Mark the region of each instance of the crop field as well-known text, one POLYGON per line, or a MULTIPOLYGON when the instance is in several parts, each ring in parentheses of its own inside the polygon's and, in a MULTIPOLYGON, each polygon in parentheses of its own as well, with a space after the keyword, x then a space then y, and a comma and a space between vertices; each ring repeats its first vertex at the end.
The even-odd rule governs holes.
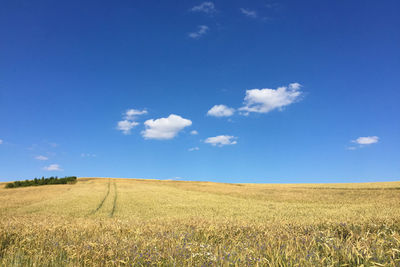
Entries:
POLYGON ((7 189, 0 183, 0 266, 250 266, 400 266, 400 182, 347 184, 230 184, 199 182, 98 178, 79 178, 77 184, 53 185, 7 189))

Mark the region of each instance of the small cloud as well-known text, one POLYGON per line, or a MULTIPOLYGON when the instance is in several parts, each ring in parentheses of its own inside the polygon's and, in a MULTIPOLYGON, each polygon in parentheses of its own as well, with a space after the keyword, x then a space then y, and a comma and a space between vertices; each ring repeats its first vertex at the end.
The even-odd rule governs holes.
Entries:
POLYGON ((193 130, 189 133, 192 135, 198 135, 198 131, 197 130, 193 130))
POLYGON ((379 137, 377 136, 369 136, 365 137, 360 137, 355 140, 352 140, 353 143, 356 143, 360 145, 368 145, 376 143, 379 141, 379 137))
POLYGON ((128 109, 123 115, 123 120, 117 122, 117 129, 120 130, 126 135, 130 134, 132 128, 133 128, 138 125, 139 125, 139 123, 135 121, 137 117, 137 116, 145 114, 147 114, 147 110, 140 110, 132 109, 128 109))
POLYGON ((265 6, 265 7, 269 9, 273 9, 276 10, 281 8, 282 7, 279 3, 271 1, 268 2, 270 3, 266 3, 265 6))
POLYGON ((50 142, 49 144, 50 146, 55 148, 56 146, 57 148, 58 144, 53 142, 50 142))
POLYGON ((366 137, 358 137, 357 139, 353 140, 351 140, 351 142, 356 144, 359 146, 349 146, 345 148, 348 150, 354 150, 376 143, 380 142, 379 141, 379 137, 377 136, 368 136, 366 137))
POLYGON ((207 113, 208 116, 222 117, 226 117, 234 115, 235 109, 227 107, 228 106, 222 105, 214 105, 207 113))
POLYGON ((3 140, 1 138, 0 140, 0 144, 3 144, 3 140))
POLYGON ((249 17, 253 18, 257 18, 257 15, 256 11, 245 8, 240 8, 241 13, 249 17))
POLYGON ((292 83, 287 86, 283 86, 276 89, 270 89, 266 88, 262 89, 256 89, 246 90, 246 95, 244 101, 244 106, 238 109, 243 112, 242 115, 247 115, 251 112, 260 113, 267 113, 275 109, 281 110, 285 107, 299 100, 302 93, 300 90, 301 86, 299 83, 292 83))
POLYGON ((166 118, 152 119, 145 121, 144 126, 145 124, 146 129, 142 132, 142 136, 146 139, 157 139, 162 140, 171 139, 175 137, 182 129, 191 125, 192 125, 192 120, 185 119, 178 115, 172 114, 166 118))
POLYGON ((48 160, 48 157, 41 155, 37 156, 34 158, 41 161, 45 161, 48 160))
POLYGON ((128 109, 125 113, 125 119, 128 120, 132 121, 136 119, 136 116, 146 114, 148 113, 147 110, 140 110, 132 109, 128 109))
POLYGON ((188 36, 193 39, 198 39, 207 33, 209 29, 209 27, 205 25, 200 25, 199 27, 198 25, 198 30, 195 32, 189 33, 188 36))
POLYGON ((47 171, 63 171, 58 164, 52 164, 48 166, 45 166, 43 169, 47 171))
POLYGON ((207 14, 212 14, 216 12, 215 6, 213 2, 204 2, 199 5, 192 8, 191 7, 191 11, 196 12, 203 12, 207 14))
POLYGON ((139 124, 138 122, 126 120, 122 120, 117 123, 117 129, 120 130, 126 135, 130 134, 132 128, 133 128, 139 124))
POLYGON ((299 90, 301 88, 301 84, 296 82, 295 83, 291 83, 289 84, 289 88, 295 90, 299 90))
POLYGON ((81 157, 96 157, 97 155, 96 154, 86 153, 81 153, 81 157))
POLYGON ((188 151, 198 151, 199 149, 199 147, 191 147, 193 148, 189 148, 188 151))
POLYGON ((227 145, 232 145, 237 144, 237 141, 234 139, 237 139, 237 137, 225 135, 218 135, 220 136, 210 137, 208 138, 203 142, 208 143, 214 146, 218 146, 221 147, 227 145))

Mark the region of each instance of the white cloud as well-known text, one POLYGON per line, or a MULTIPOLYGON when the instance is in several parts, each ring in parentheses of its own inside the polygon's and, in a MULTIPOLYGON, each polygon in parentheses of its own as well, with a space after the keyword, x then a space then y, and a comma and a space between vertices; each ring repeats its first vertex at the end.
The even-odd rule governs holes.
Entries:
POLYGON ((148 120, 144 122, 146 129, 141 133, 145 139, 157 139, 161 140, 166 139, 171 139, 175 137, 182 129, 188 126, 192 125, 192 120, 185 119, 178 115, 172 114, 165 118, 161 118, 153 120, 153 119, 148 120))
POLYGON ((226 117, 234 115, 235 109, 227 107, 228 106, 222 105, 214 105, 207 113, 208 116, 222 117, 226 117))
POLYGON ((299 90, 301 88, 301 84, 296 82, 295 83, 291 83, 289 84, 289 88, 293 89, 294 90, 299 90))
POLYGON ((145 114, 147 114, 147 110, 140 110, 132 109, 128 109, 123 115, 123 120, 117 122, 117 129, 120 130, 126 135, 130 134, 132 128, 133 128, 139 124, 139 123, 135 121, 137 117, 137 116, 145 114))
POLYGON ((369 136, 365 137, 360 137, 355 140, 352 140, 353 143, 356 143, 360 145, 368 145, 376 143, 379 141, 379 137, 377 136, 369 136))
POLYGON ((198 12, 203 12, 209 14, 215 13, 216 11, 215 6, 213 2, 204 2, 197 6, 194 6, 191 10, 191 11, 198 12))
POLYGON ((193 32, 188 34, 190 38, 197 39, 198 39, 207 33, 209 29, 209 27, 205 25, 200 25, 199 27, 198 25, 198 30, 195 32, 193 32))
POLYGON ((117 129, 120 130, 126 135, 130 134, 132 128, 133 128, 139 124, 138 122, 126 120, 122 120, 124 121, 119 121, 117 124, 117 129))
POLYGON ((201 148, 197 147, 191 147, 193 148, 189 148, 188 151, 197 151, 201 148))
POLYGON ((2 138, 1 140, 0 138, 0 144, 4 143, 3 142, 2 138))
POLYGON ((136 116, 146 114, 148 113, 147 110, 140 110, 132 109, 128 109, 125 113, 125 118, 126 120, 130 120, 132 121, 136 119, 136 116))
POLYGON ((48 157, 41 155, 37 156, 34 158, 38 160, 44 161, 48 160, 48 157))
POLYGON ((240 108, 244 115, 248 115, 250 112, 265 113, 269 112, 275 109, 283 110, 283 106, 284 107, 293 103, 299 99, 302 93, 300 90, 301 86, 299 83, 292 83, 287 86, 283 86, 276 89, 256 89, 246 90, 246 95, 244 101, 244 106, 240 108))
POLYGON ((353 140, 351 140, 351 142, 356 144, 359 146, 354 146, 354 145, 346 147, 347 150, 354 150, 365 147, 365 146, 380 142, 379 141, 379 137, 377 136, 368 136, 366 137, 358 137, 357 139, 353 140))
POLYGON ((240 8, 240 10, 242 13, 243 14, 249 17, 256 18, 257 18, 257 14, 256 11, 244 8, 240 8))
POLYGON ((193 130, 189 133, 192 135, 198 135, 198 131, 197 130, 193 130))
POLYGON ((45 166, 43 169, 47 171, 63 171, 58 164, 52 164, 48 166, 45 166))
POLYGON ((210 137, 208 138, 203 142, 208 143, 214 146, 218 146, 221 147, 225 145, 232 145, 237 144, 237 141, 234 139, 237 139, 237 137, 225 135, 218 135, 220 136, 210 137))

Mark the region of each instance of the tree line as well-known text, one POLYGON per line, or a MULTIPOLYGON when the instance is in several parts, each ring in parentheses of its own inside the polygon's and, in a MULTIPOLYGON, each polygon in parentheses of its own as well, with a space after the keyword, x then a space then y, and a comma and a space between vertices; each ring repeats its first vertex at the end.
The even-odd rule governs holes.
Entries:
POLYGON ((36 178, 32 180, 17 181, 9 183, 6 184, 5 188, 14 188, 32 186, 48 185, 61 184, 72 184, 77 182, 77 177, 75 176, 70 176, 61 178, 50 176, 52 177, 46 178, 44 177, 40 178, 36 178))

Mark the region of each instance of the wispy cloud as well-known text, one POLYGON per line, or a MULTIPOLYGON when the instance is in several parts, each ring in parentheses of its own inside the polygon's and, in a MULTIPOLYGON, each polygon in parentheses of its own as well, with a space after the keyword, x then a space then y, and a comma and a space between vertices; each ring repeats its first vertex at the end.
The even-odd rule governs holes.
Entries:
POLYGON ((1 138, 0 140, 0 144, 3 144, 3 140, 1 138))
POLYGON ((276 10, 282 8, 282 6, 280 2, 276 2, 272 0, 266 2, 264 6, 269 9, 273 9, 276 10))
POLYGON ((244 101, 244 106, 239 109, 243 115, 247 115, 251 112, 260 113, 267 113, 275 109, 281 110, 285 107, 299 100, 302 93, 300 90, 301 86, 299 83, 292 83, 287 86, 283 86, 276 89, 270 89, 266 88, 262 89, 256 89, 246 90, 246 95, 244 101))
POLYGON ((189 133, 192 135, 198 135, 198 131, 197 130, 193 130, 189 133))
POLYGON ((196 12, 203 12, 208 14, 212 14, 216 12, 216 10, 215 6, 213 2, 204 2, 199 5, 192 8, 191 7, 191 11, 196 12))
POLYGON ((240 8, 241 13, 247 16, 247 17, 256 18, 258 17, 257 12, 253 10, 246 8, 240 8))
POLYGON ((96 157, 97 155, 96 154, 88 153, 81 153, 81 157, 86 157, 84 158, 92 157, 96 157))
POLYGON ((145 110, 128 109, 123 115, 123 120, 117 122, 117 129, 121 131, 122 131, 123 134, 127 135, 131 133, 131 129, 140 124, 134 120, 136 120, 138 116, 145 114, 147 114, 147 111, 145 110))
POLYGON ((125 119, 128 120, 135 120, 137 116, 149 113, 146 111, 148 110, 139 110, 133 109, 129 109, 125 112, 124 116, 125 114, 125 119))
POLYGON ((145 121, 144 126, 145 124, 146 129, 142 132, 142 136, 146 139, 157 139, 161 140, 170 139, 174 138, 181 130, 188 126, 192 125, 192 120, 185 119, 178 115, 172 114, 166 118, 152 119, 145 121))
POLYGON ((237 137, 233 136, 225 135, 218 135, 220 136, 211 137, 207 138, 204 142, 212 145, 221 147, 227 145, 232 145, 237 144, 237 140, 236 142, 237 137))
POLYGON ((37 156, 34 158, 41 161, 45 161, 48 160, 48 157, 41 155, 37 156))
POLYGON ((208 116, 223 117, 228 117, 233 115, 235 111, 235 109, 227 107, 228 106, 222 105, 214 105, 207 113, 208 116))
POLYGON ((199 24, 198 29, 196 32, 192 32, 188 34, 189 37, 193 39, 198 39, 207 33, 209 29, 209 27, 205 25, 200 25, 199 24))
POLYGON ((54 148, 59 146, 58 145, 58 144, 53 142, 49 142, 48 144, 52 147, 54 148))
POLYGON ((39 154, 39 153, 42 154, 42 153, 51 154, 55 152, 50 152, 48 151, 53 151, 61 145, 59 144, 54 142, 50 142, 45 140, 37 144, 37 143, 30 145, 32 146, 27 147, 28 150, 37 151, 36 153, 39 154))
POLYGON ((137 122, 126 120, 122 120, 124 121, 118 121, 117 125, 117 129, 122 131, 123 133, 123 134, 127 135, 131 133, 131 129, 140 124, 137 122))
POLYGON ((197 151, 201 148, 197 147, 191 147, 193 148, 189 148, 188 151, 197 151))
POLYGON ((52 164, 48 166, 45 166, 43 169, 47 171, 63 171, 58 164, 52 164))

